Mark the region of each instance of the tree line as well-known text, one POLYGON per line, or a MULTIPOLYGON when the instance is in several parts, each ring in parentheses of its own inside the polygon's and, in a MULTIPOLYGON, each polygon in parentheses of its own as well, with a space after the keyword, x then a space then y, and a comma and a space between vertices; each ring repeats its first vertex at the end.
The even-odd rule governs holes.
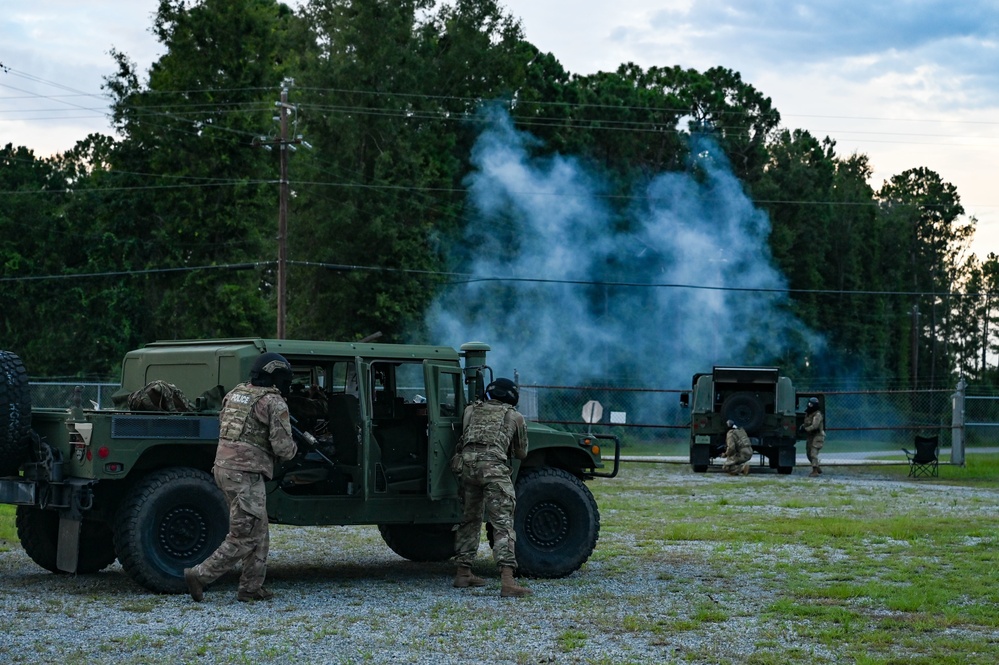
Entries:
POLYGON ((748 196, 770 216, 770 250, 790 289, 789 309, 806 325, 824 332, 835 355, 789 370, 820 377, 846 362, 852 375, 889 386, 950 387, 958 374, 980 383, 994 384, 999 257, 969 254, 976 219, 966 215, 955 187, 918 164, 872 188, 872 166, 864 154, 839 155, 834 139, 784 127, 770 99, 731 70, 621 65, 615 72, 575 75, 526 40, 518 21, 493 0, 308 0, 297 11, 273 0, 161 0, 151 26, 164 54, 144 73, 123 52, 111 51, 116 68, 104 80, 116 136, 90 134, 62 155, 41 158, 25 147, 8 144, 0 151, 0 298, 3 346, 22 355, 33 376, 113 377, 124 352, 156 339, 274 335, 278 158, 274 117, 278 90, 292 78, 293 132, 307 139, 292 156, 288 337, 355 340, 379 330, 385 341, 424 341, 422 317, 455 266, 446 248, 459 239, 470 214, 464 188, 483 104, 501 103, 517 127, 538 137, 538 153, 572 155, 608 174, 607 197, 625 225, 634 184, 664 172, 690 170, 691 136, 710 136, 723 151, 748 196))

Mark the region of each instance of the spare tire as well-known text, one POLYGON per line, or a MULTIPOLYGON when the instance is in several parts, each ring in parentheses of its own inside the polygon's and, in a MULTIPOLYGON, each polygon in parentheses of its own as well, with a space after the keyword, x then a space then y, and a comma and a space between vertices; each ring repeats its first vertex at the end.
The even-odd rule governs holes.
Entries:
POLYGON ((750 436, 754 435, 764 424, 765 414, 765 407, 763 401, 758 395, 748 392, 730 394, 724 401, 721 408, 722 419, 731 420, 741 427, 745 429, 750 436))
POLYGON ((30 390, 27 374, 23 364, 18 356, 8 351, 0 351, 0 476, 16 475, 22 463, 27 460, 30 446, 30 390))

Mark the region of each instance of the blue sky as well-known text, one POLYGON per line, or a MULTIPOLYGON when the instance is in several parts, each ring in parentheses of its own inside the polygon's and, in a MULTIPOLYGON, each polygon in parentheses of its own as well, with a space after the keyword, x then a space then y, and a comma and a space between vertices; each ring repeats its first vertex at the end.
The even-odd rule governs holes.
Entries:
MULTIPOLYGON (((702 70, 718 65, 740 72, 743 79, 773 99, 786 127, 807 129, 816 136, 836 139, 839 154, 866 153, 875 169, 872 186, 906 169, 925 165, 956 186, 968 213, 979 219, 973 251, 981 257, 999 250, 999 192, 994 184, 999 176, 999 7, 993 1, 885 0, 835 0, 806 2, 697 0, 504 0, 506 8, 522 21, 527 40, 556 56, 569 71, 584 75, 632 61, 644 67, 677 65, 702 70)), ((8 4, 0 15, 0 61, 9 71, 0 71, 0 144, 27 145, 41 155, 67 150, 88 133, 109 131, 100 89, 101 77, 113 71, 110 47, 123 51, 144 69, 160 52, 148 29, 158 0, 35 0, 8 4)))

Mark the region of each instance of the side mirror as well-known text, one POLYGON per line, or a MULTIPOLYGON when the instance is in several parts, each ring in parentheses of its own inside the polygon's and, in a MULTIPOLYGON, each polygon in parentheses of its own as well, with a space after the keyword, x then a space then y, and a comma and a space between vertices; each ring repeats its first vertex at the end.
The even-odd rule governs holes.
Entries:
POLYGON ((689 408, 690 393, 684 392, 680 394, 680 406, 683 408, 689 408))

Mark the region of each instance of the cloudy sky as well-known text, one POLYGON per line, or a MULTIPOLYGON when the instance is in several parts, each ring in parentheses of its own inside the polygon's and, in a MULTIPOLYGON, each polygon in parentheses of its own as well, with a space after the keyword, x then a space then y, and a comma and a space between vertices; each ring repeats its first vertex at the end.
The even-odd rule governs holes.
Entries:
MULTIPOLYGON (((544 51, 551 51, 570 72, 584 74, 615 69, 625 61, 646 67, 679 65, 700 70, 719 65, 740 72, 744 80, 772 98, 785 127, 807 129, 818 137, 835 138, 839 154, 866 153, 875 169, 872 186, 908 168, 928 166, 957 187, 966 211, 980 220, 973 249, 980 257, 999 250, 999 42, 999 8, 993 0, 813 0, 809 3, 778 0, 505 0, 505 7, 522 21, 527 39, 544 51)), ((148 28, 158 0, 34 0, 5 4, 0 23, 0 144, 26 145, 42 156, 68 149, 88 133, 109 131, 100 89, 101 77, 112 72, 111 46, 126 53, 144 69, 161 53, 148 28)))

